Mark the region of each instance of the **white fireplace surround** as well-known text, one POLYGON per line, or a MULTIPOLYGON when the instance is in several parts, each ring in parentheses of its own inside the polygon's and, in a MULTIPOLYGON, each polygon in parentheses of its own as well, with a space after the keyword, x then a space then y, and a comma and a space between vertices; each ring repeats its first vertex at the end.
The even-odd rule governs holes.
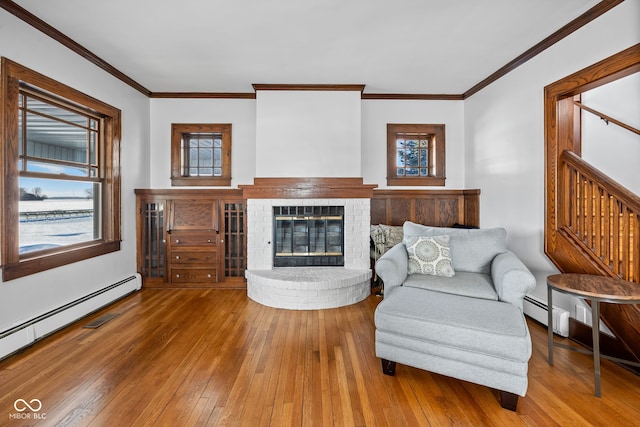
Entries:
POLYGON ((256 175, 253 185, 240 185, 247 201, 247 268, 246 273, 248 296, 259 303, 274 307, 294 309, 314 309, 338 307, 361 301, 369 295, 371 274, 369 252, 370 201, 375 185, 366 185, 362 183, 361 96, 364 85, 311 85, 314 86, 254 84, 256 92, 256 175), (273 267, 273 206, 302 206, 306 205, 344 206, 344 267, 273 267))
POLYGON ((317 198, 299 199, 288 198, 284 199, 247 199, 247 270, 246 274, 248 296, 257 302, 272 307, 292 309, 318 309, 333 308, 353 304, 365 299, 370 293, 370 280, 371 276, 369 243, 370 223, 370 198, 317 198), (273 267, 273 206, 344 206, 344 267, 273 267))

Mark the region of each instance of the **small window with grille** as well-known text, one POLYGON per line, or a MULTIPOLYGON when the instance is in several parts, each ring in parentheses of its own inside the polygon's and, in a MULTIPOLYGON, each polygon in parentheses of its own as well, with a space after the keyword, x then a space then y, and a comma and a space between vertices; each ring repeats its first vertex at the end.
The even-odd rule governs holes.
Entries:
POLYGON ((172 124, 172 185, 177 186, 201 185, 222 186, 229 186, 231 182, 231 124, 172 124))
POLYGON ((387 184, 396 186, 407 185, 424 185, 443 186, 445 182, 445 125, 423 124, 387 124, 387 184))

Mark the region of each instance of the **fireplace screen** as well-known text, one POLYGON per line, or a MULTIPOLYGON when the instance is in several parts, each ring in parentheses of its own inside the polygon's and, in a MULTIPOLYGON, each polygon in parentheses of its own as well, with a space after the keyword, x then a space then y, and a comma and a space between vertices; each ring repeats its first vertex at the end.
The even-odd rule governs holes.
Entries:
POLYGON ((282 206, 273 208, 274 228, 274 267, 307 266, 344 266, 344 206, 282 206))

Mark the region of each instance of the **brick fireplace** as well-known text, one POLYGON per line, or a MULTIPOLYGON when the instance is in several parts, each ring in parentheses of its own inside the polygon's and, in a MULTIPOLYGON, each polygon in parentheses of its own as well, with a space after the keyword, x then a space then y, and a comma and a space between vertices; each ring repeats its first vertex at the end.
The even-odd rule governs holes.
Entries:
POLYGON ((277 308, 298 309, 315 309, 332 308, 360 302, 370 294, 370 280, 371 276, 369 252, 370 205, 374 185, 364 185, 361 178, 256 178, 253 185, 241 186, 247 201, 247 289, 249 297, 259 303, 277 308), (274 208, 283 206, 302 207, 319 207, 308 210, 315 211, 328 207, 340 207, 343 212, 343 266, 312 266, 274 267, 274 208))

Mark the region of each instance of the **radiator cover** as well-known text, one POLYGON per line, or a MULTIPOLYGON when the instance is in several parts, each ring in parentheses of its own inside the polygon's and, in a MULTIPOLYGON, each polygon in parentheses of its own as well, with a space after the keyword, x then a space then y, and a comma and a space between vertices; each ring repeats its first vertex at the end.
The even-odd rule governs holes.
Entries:
MULTIPOLYGON (((538 322, 548 326, 548 306, 546 302, 534 296, 526 295, 524 299, 524 313, 538 322)), ((568 311, 560 307, 554 305, 553 310, 553 332, 558 335, 565 337, 568 337, 569 333, 569 319, 570 315, 568 311)))
POLYGON ((124 279, 47 312, 0 332, 0 360, 9 356, 20 350, 101 308, 131 293, 141 289, 142 283, 141 276, 137 273, 124 279))

